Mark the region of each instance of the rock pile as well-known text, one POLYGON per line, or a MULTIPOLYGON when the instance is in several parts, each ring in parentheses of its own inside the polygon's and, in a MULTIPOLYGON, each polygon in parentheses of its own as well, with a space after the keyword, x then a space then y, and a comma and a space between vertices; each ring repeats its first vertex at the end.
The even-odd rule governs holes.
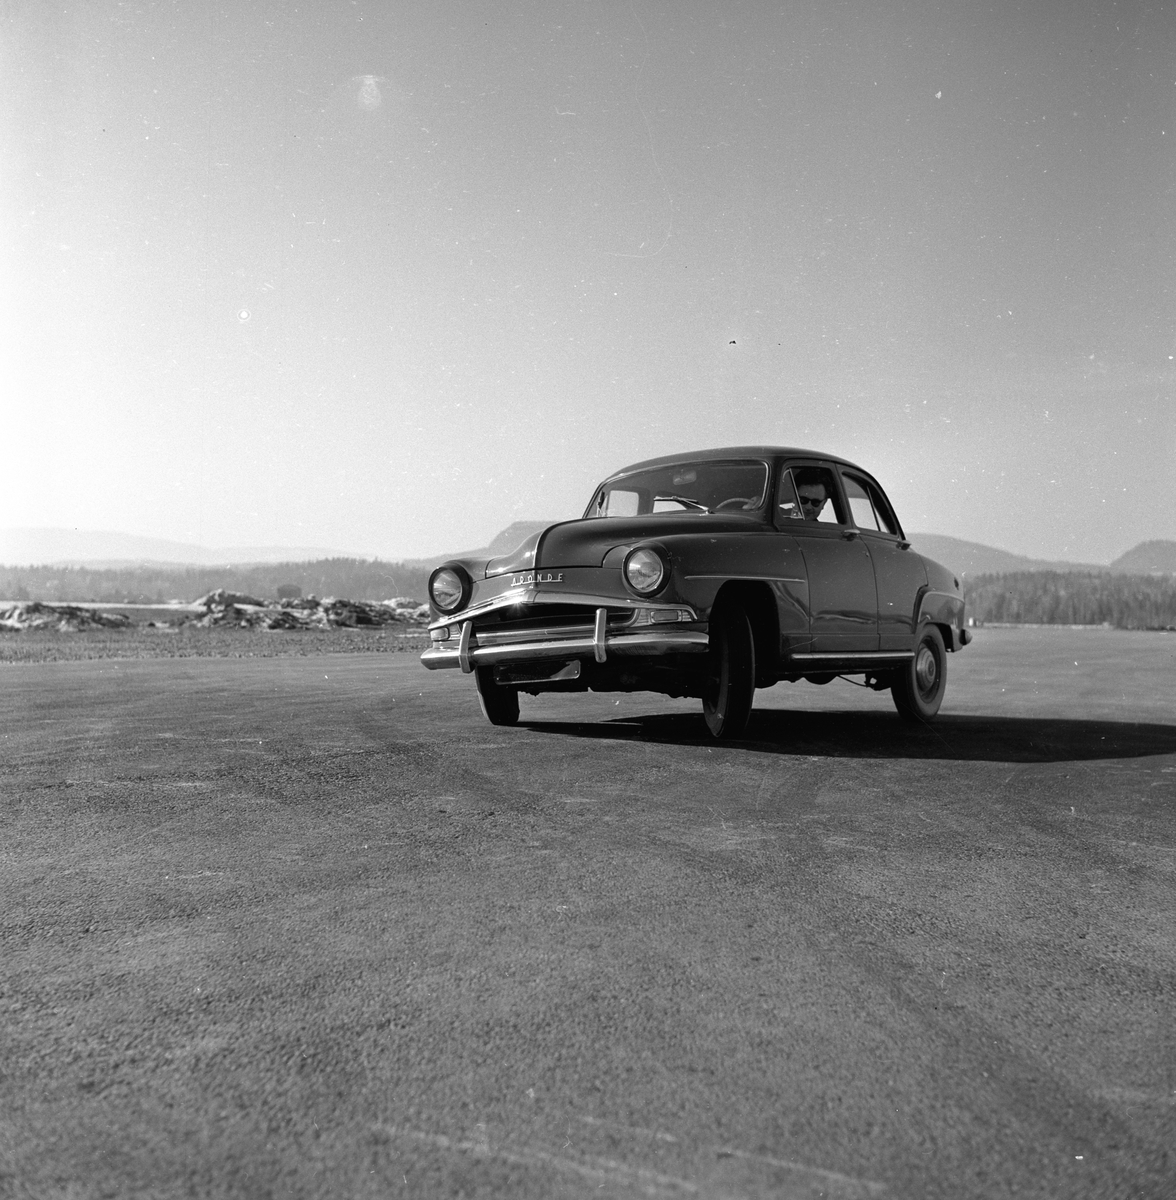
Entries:
POLYGON ((283 599, 277 602, 267 602, 218 588, 195 603, 206 611, 186 623, 201 627, 239 627, 272 630, 324 629, 344 627, 383 626, 395 624, 422 625, 429 621, 429 606, 411 598, 399 597, 377 603, 328 597, 321 600, 313 596, 283 599))
MULTIPOLYGON (((285 630, 301 630, 390 626, 413 627, 426 625, 430 618, 429 606, 409 597, 397 597, 379 602, 357 601, 328 597, 321 600, 313 596, 269 601, 219 588, 196 601, 192 607, 203 611, 163 621, 148 621, 150 627, 174 628, 181 626, 285 630)), ((64 604, 48 604, 30 600, 0 607, 0 630, 51 629, 67 633, 97 628, 126 629, 134 623, 127 614, 64 604)))
POLYGON ((394 597, 380 602, 385 606, 389 607, 397 614, 398 618, 412 624, 427 625, 433 618, 428 603, 424 603, 414 598, 406 597, 394 597))
POLYGON ((34 601, 19 603, 0 609, 0 628, 15 630, 38 629, 53 629, 63 632, 73 632, 96 628, 126 629, 133 622, 123 613, 108 613, 71 605, 49 605, 34 601))
POLYGON ((223 608, 231 605, 262 608, 267 606, 267 602, 242 593, 233 592, 222 588, 218 588, 197 600, 193 604, 208 610, 223 608))

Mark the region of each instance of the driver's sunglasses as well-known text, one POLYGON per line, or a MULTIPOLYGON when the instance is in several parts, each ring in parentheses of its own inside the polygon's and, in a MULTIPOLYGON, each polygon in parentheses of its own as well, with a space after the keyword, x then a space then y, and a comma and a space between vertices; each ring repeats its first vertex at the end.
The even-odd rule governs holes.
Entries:
POLYGON ((827 498, 824 497, 820 498, 806 497, 802 496, 799 497, 801 505, 808 506, 819 507, 825 503, 827 498))

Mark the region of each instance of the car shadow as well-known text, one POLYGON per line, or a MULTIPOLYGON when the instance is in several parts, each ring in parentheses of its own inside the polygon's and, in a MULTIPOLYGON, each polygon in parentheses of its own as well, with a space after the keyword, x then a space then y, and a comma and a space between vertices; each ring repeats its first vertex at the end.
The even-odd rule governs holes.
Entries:
MULTIPOLYGON (((738 749, 772 754, 851 758, 926 759, 1034 763, 1111 759, 1176 754, 1176 726, 1096 720, 943 715, 930 725, 908 725, 895 714, 827 711, 754 710, 744 738, 723 744, 738 749)), ((700 714, 676 713, 621 718, 600 722, 520 721, 521 728, 587 739, 644 741, 669 745, 719 745, 710 736, 700 714)))

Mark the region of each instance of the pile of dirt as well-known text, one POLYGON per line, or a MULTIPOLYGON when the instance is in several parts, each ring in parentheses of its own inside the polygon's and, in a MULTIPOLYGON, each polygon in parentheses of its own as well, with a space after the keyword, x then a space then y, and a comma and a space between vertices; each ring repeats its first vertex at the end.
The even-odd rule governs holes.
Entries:
POLYGON ((350 628, 401 624, 413 626, 426 624, 429 619, 429 607, 412 598, 398 597, 381 602, 357 601, 328 597, 321 600, 313 596, 269 602, 218 588, 196 602, 205 612, 185 623, 199 627, 234 627, 279 630, 350 628))
POLYGON ((0 628, 12 630, 41 629, 53 629, 63 632, 71 632, 99 628, 128 628, 132 623, 129 617, 121 613, 108 613, 72 605, 49 605, 34 601, 19 603, 0 609, 0 628))

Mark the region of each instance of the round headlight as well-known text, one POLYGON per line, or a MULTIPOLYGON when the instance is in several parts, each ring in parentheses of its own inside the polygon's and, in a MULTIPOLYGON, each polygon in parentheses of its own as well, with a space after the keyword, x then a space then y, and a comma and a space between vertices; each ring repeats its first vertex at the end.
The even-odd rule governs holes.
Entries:
POLYGON ((626 582, 633 590, 642 595, 648 595, 659 589, 666 577, 666 566, 660 555, 652 549, 640 548, 630 553, 624 563, 623 571, 626 582))
POLYGON ((442 567, 433 573, 429 581, 429 593, 434 606, 443 613, 450 613, 463 606, 469 596, 468 579, 464 573, 454 568, 442 567))

